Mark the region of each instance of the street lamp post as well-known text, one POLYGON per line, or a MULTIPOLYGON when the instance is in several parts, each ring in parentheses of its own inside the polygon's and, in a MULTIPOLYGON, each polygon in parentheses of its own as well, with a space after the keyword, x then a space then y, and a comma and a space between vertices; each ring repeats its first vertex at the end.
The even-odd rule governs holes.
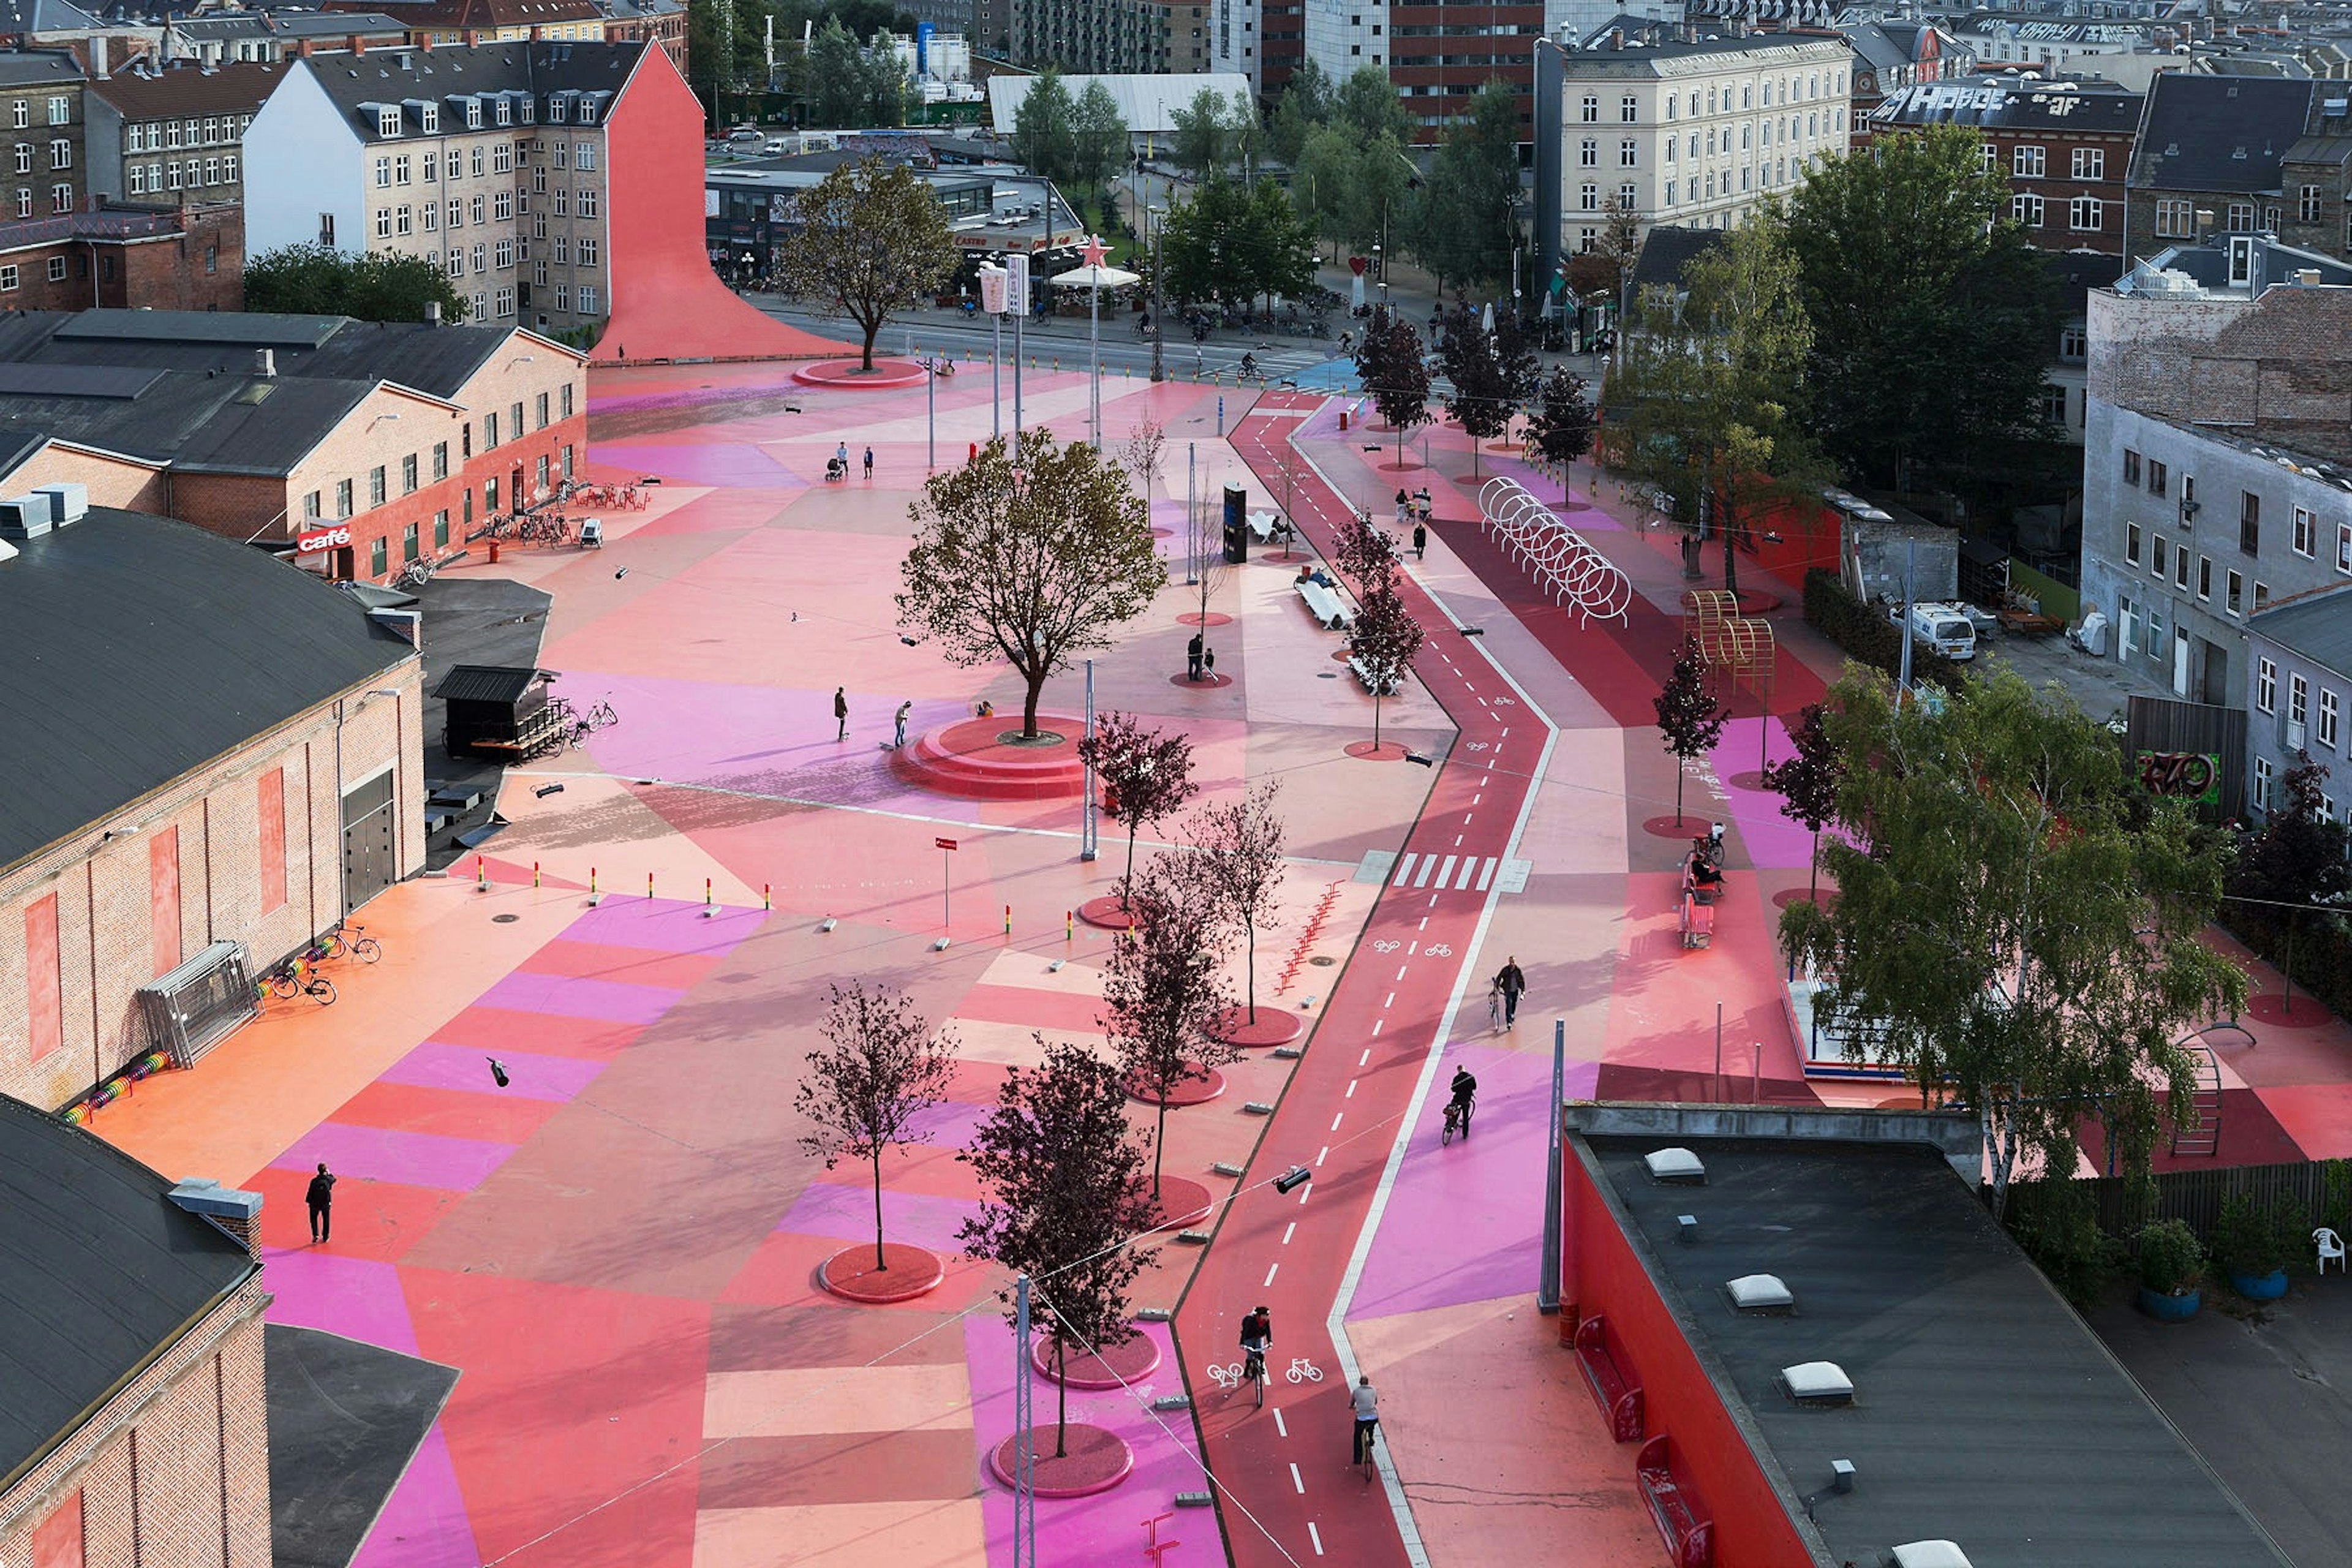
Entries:
POLYGON ((1161 249, 1165 208, 1158 205, 1147 208, 1152 237, 1153 328, 1151 345, 1150 381, 1159 383, 1164 380, 1162 350, 1165 330, 1163 265, 1161 249))

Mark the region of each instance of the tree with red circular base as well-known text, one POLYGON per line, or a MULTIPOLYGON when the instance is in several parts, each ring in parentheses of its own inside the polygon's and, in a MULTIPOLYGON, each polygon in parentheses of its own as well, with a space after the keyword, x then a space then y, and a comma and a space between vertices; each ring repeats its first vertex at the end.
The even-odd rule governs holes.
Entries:
POLYGON ((1189 820, 1187 836, 1199 853, 1193 869, 1226 915, 1242 925, 1245 957, 1245 1005, 1248 1024, 1257 1023, 1255 1003, 1255 936, 1259 925, 1273 919, 1286 867, 1284 852, 1285 822, 1274 810, 1280 780, 1268 780, 1236 801, 1207 803, 1189 820))
POLYGON ((1358 612, 1349 632, 1352 662, 1372 695, 1375 702, 1373 743, 1376 752, 1380 745, 1381 700, 1400 689, 1424 639, 1424 632, 1391 583, 1382 581, 1360 598, 1358 612))
POLYGON ((992 437, 966 465, 932 477, 910 510, 918 534, 902 567, 903 588, 895 597, 901 626, 929 635, 951 663, 971 668, 1008 660, 1025 683, 1022 738, 1035 741, 1041 689, 1076 652, 1109 647, 1108 631, 1145 610, 1167 579, 1148 525, 1146 507, 1119 470, 1083 441, 1062 446, 1043 427, 1021 434, 1018 465, 1002 437, 992 437))
POLYGON ((837 166, 815 185, 796 194, 797 224, 777 248, 777 271, 785 289, 826 311, 848 315, 863 332, 863 369, 873 370, 876 338, 892 315, 926 303, 956 270, 958 254, 951 228, 929 185, 912 172, 876 153, 837 166))
POLYGON ((1762 786, 1783 795, 1782 815, 1808 827, 1812 838, 1809 862, 1808 900, 1818 898, 1819 833, 1834 816, 1843 766, 1840 752, 1826 732, 1824 704, 1807 704, 1790 732, 1794 753, 1787 762, 1768 765, 1761 773, 1762 786))
POLYGON ((1397 432, 1397 462, 1403 463, 1403 440, 1411 428, 1432 419, 1428 405, 1432 384, 1420 333, 1402 317, 1383 306, 1375 308, 1354 359, 1364 387, 1383 419, 1397 432))
POLYGON ((1696 638, 1685 638, 1677 649, 1670 674, 1654 703, 1664 748, 1677 759, 1675 823, 1678 830, 1682 825, 1684 787, 1689 760, 1706 752, 1714 747, 1730 716, 1708 689, 1706 666, 1696 638))
POLYGON ((1540 460, 1559 469, 1564 500, 1568 500, 1570 465, 1591 449, 1597 431, 1597 420, 1585 379, 1564 366, 1556 366, 1544 380, 1527 432, 1529 444, 1540 460))
POLYGON ((1189 738, 1147 727, 1133 715, 1114 710, 1102 714, 1077 748, 1082 760, 1092 765, 1101 787, 1105 812, 1129 833, 1125 869, 1119 887, 1120 908, 1129 910, 1129 887, 1134 877, 1134 843, 1141 826, 1171 815, 1192 797, 1198 788, 1191 777, 1192 757, 1189 738))
POLYGON ((884 1241, 882 1158, 887 1148, 928 1141, 928 1133, 914 1125, 920 1113, 943 1100, 952 1077, 957 1042, 949 1031, 934 1032, 904 993, 885 985, 869 988, 856 980, 828 985, 828 1007, 817 1027, 826 1045, 807 1054, 808 1074, 798 1087, 794 1104, 814 1128, 799 1141, 803 1150, 832 1169, 845 1156, 870 1163, 875 1207, 877 1271, 889 1270, 884 1241))
POLYGON ((1159 1121, 1153 1146, 1151 1194, 1158 1197, 1167 1107, 1183 1084, 1209 1080, 1218 1068, 1240 1059, 1241 1052, 1215 1034, 1233 1005, 1222 972, 1231 938, 1222 899, 1198 851, 1181 850, 1155 857, 1129 889, 1132 929, 1115 942, 1105 972, 1103 1027, 1128 1084, 1154 1104, 1159 1121))
POLYGON ((984 1191, 976 1215, 961 1223, 958 1238, 967 1252, 1029 1278, 1044 1310, 1038 1315, 1053 1352, 1057 1388, 1055 1458, 1068 1453, 1066 1365, 1070 1350, 1099 1352, 1124 1343, 1138 1332, 1130 1319, 1128 1291, 1151 1253, 1136 1244, 1153 1228, 1152 1201, 1142 1179, 1143 1157, 1126 1120, 1124 1090, 1118 1069, 1073 1042, 1048 1042, 1038 1035, 1043 1058, 1035 1068, 1008 1068, 994 1108, 980 1121, 971 1146, 957 1156, 974 1171, 984 1191))

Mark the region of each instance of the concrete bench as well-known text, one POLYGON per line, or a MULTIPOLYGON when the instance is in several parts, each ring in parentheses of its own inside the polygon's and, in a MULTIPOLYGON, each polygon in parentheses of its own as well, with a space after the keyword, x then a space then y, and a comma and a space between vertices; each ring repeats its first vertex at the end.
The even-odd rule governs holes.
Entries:
POLYGON ((1293 584, 1320 626, 1331 630, 1344 630, 1352 621, 1352 614, 1336 591, 1310 579, 1298 579, 1293 584))
POLYGON ((1245 519, 1245 526, 1250 536, 1259 543, 1271 543, 1281 537, 1289 528, 1276 512, 1260 510, 1248 512, 1245 519))
POLYGON ((1621 1443, 1642 1440, 1643 1426, 1643 1390, 1621 1346, 1612 1343, 1602 1317, 1595 1316, 1582 1321, 1575 1333, 1574 1349, 1582 1373, 1610 1424, 1613 1439, 1621 1443))
MULTIPOLYGON (((1349 668, 1369 692, 1373 690, 1374 685, 1370 670, 1360 658, 1351 656, 1349 661, 1349 668)), ((1392 677, 1384 688, 1376 694, 1385 697, 1396 695, 1402 689, 1402 680, 1392 677)))

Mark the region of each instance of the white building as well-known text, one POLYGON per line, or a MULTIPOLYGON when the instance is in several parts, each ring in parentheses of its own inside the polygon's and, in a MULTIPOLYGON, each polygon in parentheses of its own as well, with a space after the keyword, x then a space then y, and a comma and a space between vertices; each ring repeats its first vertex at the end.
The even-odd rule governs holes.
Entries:
POLYGON ((1565 57, 1559 159, 1564 251, 1590 250, 1600 237, 1604 211, 1612 196, 1637 216, 1643 231, 1656 223, 1721 228, 1732 226, 1766 197, 1791 187, 1822 156, 1847 152, 1851 134, 1852 49, 1842 37, 1766 33, 1709 37, 1661 25, 1639 37, 1615 28, 1565 57))

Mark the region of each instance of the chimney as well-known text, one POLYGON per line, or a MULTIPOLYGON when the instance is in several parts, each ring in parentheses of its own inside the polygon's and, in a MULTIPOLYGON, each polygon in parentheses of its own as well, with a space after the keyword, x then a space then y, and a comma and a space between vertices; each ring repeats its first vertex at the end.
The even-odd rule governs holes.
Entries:
POLYGON ((442 322, 442 306, 439 300, 434 300, 426 301, 425 311, 425 320, 427 326, 438 327, 442 322))
POLYGON ((267 347, 255 351, 254 374, 265 379, 274 379, 276 374, 274 351, 267 347))
POLYGON ((1625 47, 1625 33, 1622 27, 1612 27, 1609 36, 1610 49, 1621 51, 1625 47))
POLYGON ((110 79, 109 41, 104 35, 93 35, 89 39, 90 66, 93 78, 98 80, 106 80, 110 79))
POLYGON ((306 37, 298 41, 296 47, 296 54, 298 58, 310 58, 313 52, 313 40, 306 37))
POLYGON ((264 1204, 262 1194, 223 1187, 217 1181, 207 1178, 186 1178, 179 1182, 167 1195, 170 1202, 187 1212, 209 1219, 245 1246, 249 1253, 259 1257, 259 1216, 264 1204))
POLYGON ((421 36, 417 47, 421 52, 431 52, 434 47, 434 39, 431 34, 427 33, 421 36))
POLYGON ((355 58, 364 55, 366 48, 366 40, 364 37, 355 33, 350 38, 350 51, 355 58))

